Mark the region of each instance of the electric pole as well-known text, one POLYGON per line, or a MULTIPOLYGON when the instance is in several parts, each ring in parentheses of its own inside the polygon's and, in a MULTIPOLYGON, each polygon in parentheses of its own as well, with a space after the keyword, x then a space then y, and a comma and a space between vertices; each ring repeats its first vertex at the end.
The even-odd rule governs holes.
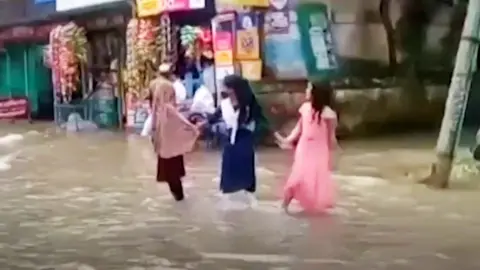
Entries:
POLYGON ((469 0, 468 7, 461 38, 456 58, 454 70, 451 80, 443 118, 439 135, 436 146, 436 161, 432 166, 432 170, 431 175, 422 181, 422 183, 435 188, 447 188, 449 182, 456 149, 458 145, 460 132, 462 128, 463 120, 472 80, 473 74, 476 69, 476 64, 480 38, 480 0, 469 0))

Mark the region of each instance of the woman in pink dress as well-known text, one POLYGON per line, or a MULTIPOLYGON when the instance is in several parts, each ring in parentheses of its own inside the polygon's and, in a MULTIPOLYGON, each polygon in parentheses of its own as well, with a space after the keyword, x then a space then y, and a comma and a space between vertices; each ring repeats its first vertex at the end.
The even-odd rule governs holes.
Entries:
POLYGON ((300 117, 296 126, 288 137, 284 138, 280 134, 275 133, 276 138, 281 148, 288 148, 296 143, 294 162, 289 176, 283 190, 283 207, 287 212, 289 205, 293 199, 297 200, 302 208, 307 212, 322 212, 333 207, 335 189, 332 177, 332 169, 333 155, 336 145, 335 129, 337 124, 337 117, 331 106, 333 99, 333 89, 328 85, 313 84, 309 83, 306 92, 306 100, 299 109, 300 117))

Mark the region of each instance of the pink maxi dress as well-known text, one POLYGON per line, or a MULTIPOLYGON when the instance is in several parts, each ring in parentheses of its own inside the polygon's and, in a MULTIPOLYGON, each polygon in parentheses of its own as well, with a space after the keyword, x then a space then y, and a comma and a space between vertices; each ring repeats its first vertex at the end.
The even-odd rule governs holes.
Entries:
POLYGON ((298 141, 295 151, 293 165, 289 176, 283 190, 284 198, 297 200, 302 208, 308 212, 322 212, 334 206, 335 189, 332 177, 332 160, 333 150, 335 143, 335 129, 337 121, 336 113, 329 107, 325 107, 321 113, 314 113, 310 102, 305 102, 299 110, 301 116, 296 126, 287 139, 290 142, 298 141))

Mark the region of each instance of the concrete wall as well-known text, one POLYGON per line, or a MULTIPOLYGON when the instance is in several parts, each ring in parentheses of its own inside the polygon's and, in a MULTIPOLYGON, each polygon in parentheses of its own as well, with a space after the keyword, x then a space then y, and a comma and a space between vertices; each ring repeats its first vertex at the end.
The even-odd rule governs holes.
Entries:
MULTIPOLYGON (((447 91, 447 86, 426 86, 426 97, 418 99, 405 90, 399 87, 355 89, 339 89, 335 90, 336 109, 339 114, 339 125, 338 134, 345 137, 368 136, 388 132, 402 131, 416 129, 437 128, 442 118, 447 91)), ((261 104, 268 119, 276 129, 287 132, 294 126, 298 118, 298 109, 305 97, 305 83, 297 82, 279 82, 275 83, 263 83, 256 86, 258 100, 261 104)))
MULTIPOLYGON (((388 54, 385 32, 379 20, 378 12, 380 0, 299 0, 302 2, 322 2, 328 5, 331 10, 334 32, 339 50, 340 55, 344 57, 371 60, 377 60, 387 62, 388 54)), ((439 49, 439 41, 445 34, 448 30, 448 24, 452 8, 444 7, 438 14, 428 32, 427 41, 427 46, 434 51, 439 49)), ((393 0, 390 12, 394 26, 400 16, 400 5, 401 1, 393 0)))

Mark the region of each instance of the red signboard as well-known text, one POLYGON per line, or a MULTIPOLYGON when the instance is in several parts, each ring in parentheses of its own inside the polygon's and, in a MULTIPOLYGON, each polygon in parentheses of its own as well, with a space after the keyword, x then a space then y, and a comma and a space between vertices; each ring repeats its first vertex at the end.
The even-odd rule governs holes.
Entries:
POLYGON ((49 36, 51 30, 59 24, 45 24, 47 25, 33 26, 17 26, 8 28, 0 31, 0 41, 16 41, 29 40, 33 41, 42 40, 47 40, 49 36))
POLYGON ((17 98, 0 98, 0 119, 4 120, 5 119, 15 120, 16 119, 30 119, 30 112, 28 99, 24 97, 19 97, 17 98))

